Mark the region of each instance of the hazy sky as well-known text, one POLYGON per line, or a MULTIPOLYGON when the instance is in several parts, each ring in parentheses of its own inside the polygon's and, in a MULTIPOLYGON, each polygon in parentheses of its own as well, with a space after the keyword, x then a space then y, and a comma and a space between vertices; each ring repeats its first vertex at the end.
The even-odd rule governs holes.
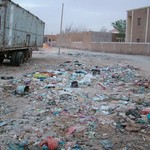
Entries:
POLYGON ((126 19, 127 14, 127 10, 148 6, 150 6, 150 0, 23 0, 11 0, 28 10, 32 13, 37 16, 46 23, 45 30, 45 34, 54 34, 59 33, 60 27, 60 21, 61 15, 62 3, 64 3, 63 28, 64 29, 72 24, 72 28, 77 28, 84 29, 84 28, 88 30, 99 31, 104 27, 109 31, 110 30, 114 28, 111 25, 111 23, 117 20, 122 19, 126 19))

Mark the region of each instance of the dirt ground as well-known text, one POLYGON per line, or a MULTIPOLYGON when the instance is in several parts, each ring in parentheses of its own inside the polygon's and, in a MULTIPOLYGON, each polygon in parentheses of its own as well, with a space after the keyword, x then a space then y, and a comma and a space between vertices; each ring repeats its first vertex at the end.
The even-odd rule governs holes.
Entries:
POLYGON ((150 150, 150 119, 149 122, 146 114, 141 114, 141 111, 146 108, 150 108, 150 57, 146 56, 141 56, 113 54, 77 50, 61 49, 60 55, 58 55, 58 48, 52 48, 50 49, 42 49, 33 52, 33 58, 28 62, 18 67, 11 67, 7 61, 0 65, 0 117, 0 150, 24 150, 28 149, 32 150, 41 149, 39 145, 41 141, 49 136, 53 137, 59 141, 59 145, 57 149, 64 150, 112 150, 150 150), (22 95, 16 93, 16 87, 23 84, 29 86, 29 92, 22 95), (44 72, 52 74, 48 77, 38 75, 38 78, 36 72, 40 73, 44 72), (70 85, 74 80, 80 84, 75 88, 70 87, 70 85), (93 67, 97 72, 96 76, 92 71, 93 67), (1 77, 13 77, 13 79, 5 79, 1 77))

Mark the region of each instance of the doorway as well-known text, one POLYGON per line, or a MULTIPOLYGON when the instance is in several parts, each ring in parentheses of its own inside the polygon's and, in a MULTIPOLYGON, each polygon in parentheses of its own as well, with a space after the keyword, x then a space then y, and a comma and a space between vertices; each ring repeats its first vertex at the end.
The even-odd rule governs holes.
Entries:
POLYGON ((30 34, 27 34, 26 37, 26 45, 27 47, 30 46, 30 36, 31 38, 30 34))

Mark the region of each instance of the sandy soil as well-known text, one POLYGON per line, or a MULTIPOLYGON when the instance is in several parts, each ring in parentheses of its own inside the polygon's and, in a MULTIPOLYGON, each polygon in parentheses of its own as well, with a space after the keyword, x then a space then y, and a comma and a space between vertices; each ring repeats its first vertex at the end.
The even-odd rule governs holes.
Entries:
MULTIPOLYGON (((58 55, 58 49, 54 48, 49 49, 42 49, 33 52, 33 58, 29 62, 24 64, 19 67, 13 67, 8 64, 10 63, 6 61, 4 64, 0 65, 0 77, 7 76, 11 76, 19 82, 18 79, 22 80, 25 75, 33 73, 38 71, 41 72, 49 70, 57 70, 65 62, 73 62, 77 61, 82 64, 84 64, 84 69, 86 70, 96 67, 94 66, 102 67, 116 65, 131 66, 135 69, 136 73, 140 79, 145 79, 150 80, 150 57, 146 56, 123 55, 119 54, 111 54, 94 52, 77 50, 61 49, 60 55, 58 55)), ((116 127, 114 127, 119 118, 116 117, 116 111, 111 115, 105 116, 98 113, 94 114, 94 115, 98 121, 95 121, 96 127, 90 127, 94 129, 89 130, 89 125, 87 130, 81 129, 81 132, 76 132, 70 137, 65 137, 65 141, 69 146, 69 142, 73 145, 74 141, 78 141, 78 144, 85 150, 89 149, 96 150, 104 149, 125 150, 148 150, 150 146, 150 137, 149 139, 150 132, 150 128, 139 130, 136 132, 132 132, 124 130, 121 130, 116 127), (114 146, 106 147, 99 142, 103 139, 110 139, 114 146), (107 123, 102 123, 102 120, 108 121, 109 119, 114 121, 107 123)), ((4 85, 8 85, 8 80, 0 79, 1 107, 1 112, 0 121, 7 121, 11 120, 11 122, 6 125, 0 127, 0 145, 2 150, 6 150, 6 145, 12 141, 17 139, 17 136, 19 136, 21 140, 23 139, 21 129, 24 130, 25 126, 35 126, 43 131, 40 131, 42 135, 40 137, 36 132, 34 137, 33 142, 38 142, 42 140, 47 134, 42 130, 50 130, 50 128, 43 128, 43 120, 31 123, 32 118, 29 117, 33 115, 31 110, 44 109, 45 107, 44 102, 37 102, 37 97, 32 95, 28 97, 24 96, 19 96, 11 93, 14 87, 12 86, 10 90, 11 92, 7 89, 5 90, 3 89, 4 85), (17 124, 15 129, 15 119, 17 124), (24 119, 23 124, 21 119, 24 119)), ((59 138, 64 136, 62 132, 74 124, 78 124, 76 116, 72 115, 69 119, 68 116, 57 118, 55 118, 55 126, 53 123, 52 131, 50 132, 54 137, 59 138)), ((91 87, 81 88, 74 91, 77 95, 81 93, 88 93, 88 97, 91 98, 99 92, 103 90, 99 87, 94 85, 91 87)), ((145 94, 148 102, 150 101, 149 96, 150 94, 148 89, 145 94)), ((31 94, 33 90, 36 96, 35 86, 39 90, 35 85, 31 85, 31 94)), ((116 91, 111 91, 110 90, 101 92, 107 94, 112 93, 116 93, 116 91)), ((77 100, 82 101, 83 97, 81 96, 77 100)), ((92 105, 93 103, 88 102, 87 104, 92 105)), ((125 89, 120 92, 124 93, 125 89)), ((44 117, 49 115, 45 114, 44 113, 44 117)), ((87 128, 87 124, 83 127, 87 128)), ((54 106, 51 108, 53 111, 54 106)), ((93 116, 90 113, 89 116, 93 116)), ((30 129, 34 131, 34 128, 30 129)), ((33 137, 30 134, 29 137, 33 137)), ((65 67, 62 69, 66 69, 65 67)), ((41 83, 41 87, 43 86, 41 83)))
POLYGON ((138 68, 140 68, 140 73, 141 73, 145 76, 149 77, 150 75, 150 56, 128 55, 102 53, 86 51, 77 50, 65 49, 61 49, 60 54, 59 56, 58 53, 58 49, 56 48, 52 48, 50 49, 40 49, 40 51, 34 51, 32 60, 28 63, 24 64, 20 67, 13 67, 6 63, 5 64, 0 66, 0 75, 7 75, 12 74, 12 76, 17 77, 18 77, 23 74, 28 72, 35 71, 36 66, 37 66, 42 69, 47 65, 48 65, 54 69, 56 68, 57 70, 57 66, 64 62, 68 60, 73 61, 78 60, 81 62, 87 63, 88 65, 92 66, 96 66, 103 65, 101 66, 112 64, 123 64, 132 65, 138 68), (69 54, 73 54, 74 55, 69 55, 69 54))

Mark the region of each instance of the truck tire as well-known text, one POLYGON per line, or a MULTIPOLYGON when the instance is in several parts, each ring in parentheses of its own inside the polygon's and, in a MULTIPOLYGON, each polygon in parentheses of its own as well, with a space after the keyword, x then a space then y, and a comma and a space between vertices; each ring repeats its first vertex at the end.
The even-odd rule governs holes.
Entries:
POLYGON ((24 56, 24 61, 27 62, 28 60, 28 51, 30 50, 26 50, 23 52, 24 56))
POLYGON ((24 51, 24 61, 27 62, 28 62, 28 61, 32 56, 32 50, 28 49, 29 50, 24 51))
POLYGON ((13 52, 11 56, 11 60, 9 61, 11 61, 11 65, 14 66, 16 66, 16 56, 17 52, 13 52))
POLYGON ((5 57, 3 56, 5 55, 1 55, 0 58, 0 64, 2 64, 5 57))
POLYGON ((3 62, 3 59, 1 57, 0 59, 0 64, 4 63, 3 62))
POLYGON ((0 64, 2 64, 4 59, 5 58, 1 58, 0 56, 0 64))
POLYGON ((17 52, 16 57, 15 61, 16 59, 15 64, 16 66, 20 66, 24 61, 24 56, 23 52, 17 52))

